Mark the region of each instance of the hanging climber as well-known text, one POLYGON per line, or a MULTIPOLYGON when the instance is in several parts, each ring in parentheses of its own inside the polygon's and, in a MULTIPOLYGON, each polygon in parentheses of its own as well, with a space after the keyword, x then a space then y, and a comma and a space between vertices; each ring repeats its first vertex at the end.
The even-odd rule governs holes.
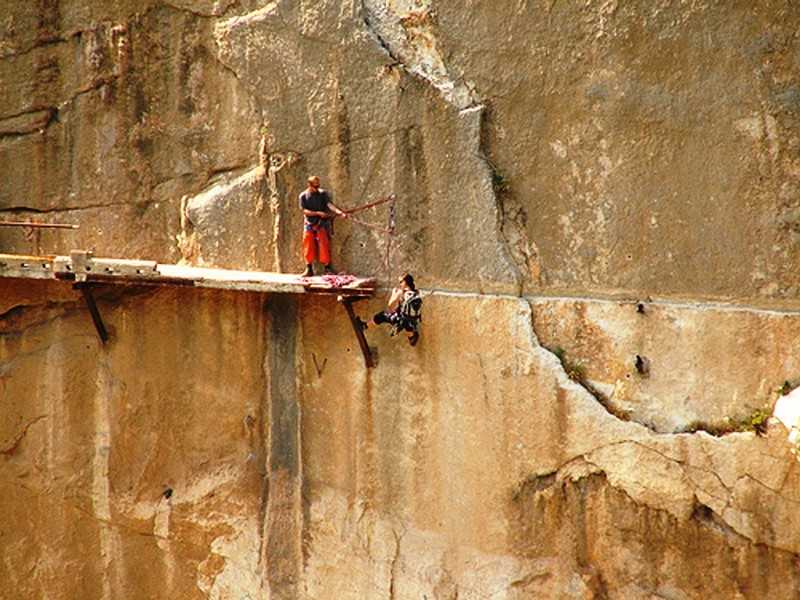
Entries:
POLYGON ((306 277, 313 276, 313 262, 318 259, 323 266, 325 273, 335 273, 331 264, 330 247, 330 238, 332 234, 331 221, 337 216, 347 218, 347 214, 333 204, 330 193, 320 187, 320 177, 311 175, 307 180, 308 186, 306 190, 299 195, 299 205, 304 215, 303 253, 306 267, 301 276, 306 277))
MULTIPOLYGON (((421 316, 422 299, 415 285, 413 277, 410 273, 406 273, 400 278, 398 287, 393 288, 386 310, 376 313, 371 322, 376 325, 385 324, 391 325, 392 329, 391 335, 396 335, 404 331, 410 333, 408 339, 411 346, 415 346, 420 338, 419 327, 421 316)), ((358 319, 362 329, 367 329, 368 323, 358 319)))

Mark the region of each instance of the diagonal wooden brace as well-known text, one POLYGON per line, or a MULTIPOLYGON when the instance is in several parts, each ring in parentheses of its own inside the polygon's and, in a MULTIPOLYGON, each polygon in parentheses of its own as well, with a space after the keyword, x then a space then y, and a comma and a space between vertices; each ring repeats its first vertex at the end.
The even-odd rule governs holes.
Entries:
POLYGON ((356 336, 361 350, 364 357, 366 368, 374 368, 376 365, 362 328, 352 306, 353 303, 364 298, 347 297, 339 296, 338 301, 342 303, 347 313, 356 336))
POLYGON ((77 283, 72 288, 80 290, 87 305, 94 325, 101 342, 104 344, 109 340, 109 334, 103 322, 92 293, 90 284, 86 283, 77 283))

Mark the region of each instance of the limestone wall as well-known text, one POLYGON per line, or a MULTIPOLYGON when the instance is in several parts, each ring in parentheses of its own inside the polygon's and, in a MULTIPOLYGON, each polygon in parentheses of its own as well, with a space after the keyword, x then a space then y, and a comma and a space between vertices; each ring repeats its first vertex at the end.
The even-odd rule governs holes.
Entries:
POLYGON ((171 594, 186 598, 228 597, 259 588, 262 506, 265 501, 265 333, 267 327, 261 299, 244 295, 196 292, 190 294, 165 291, 118 295, 112 291, 101 296, 98 306, 111 329, 112 342, 103 348, 78 297, 46 284, 2 282, 2 416, 0 434, 2 449, 2 533, 4 557, 0 571, 3 598, 161 598, 171 594))
MULTIPOLYGON (((798 89, 798 8, 789 0, 753 2, 446 2, 433 0, 126 2, 46 1, 3 5, 0 26, 0 218, 80 223, 80 230, 34 232, 0 227, 0 252, 63 253, 82 247, 101 255, 261 270, 299 271, 301 218, 295 202, 307 174, 318 173, 343 208, 396 192, 398 227, 386 268, 387 236, 347 222, 336 222, 334 264, 390 284, 402 269, 412 270, 426 293, 422 339, 417 348, 370 328, 379 366, 367 372, 343 310, 331 299, 296 299, 182 289, 101 289, 99 305, 113 332, 110 346, 99 345, 80 297, 64 285, 0 280, 0 542, 0 598, 53 598, 789 598, 799 593, 798 468, 780 427, 719 437, 707 434, 768 404, 784 381, 797 382, 798 89)), ((387 224, 383 207, 360 215, 378 227, 387 224)), ((382 307, 378 299, 356 305, 364 316, 382 307)))

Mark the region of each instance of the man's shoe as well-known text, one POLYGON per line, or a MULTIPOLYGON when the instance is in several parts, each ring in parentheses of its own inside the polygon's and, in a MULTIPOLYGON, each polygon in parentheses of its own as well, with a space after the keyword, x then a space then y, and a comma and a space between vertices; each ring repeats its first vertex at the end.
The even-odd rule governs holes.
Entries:
POLYGON ((415 333, 414 331, 410 337, 409 335, 409 342, 412 347, 416 345, 419 339, 419 333, 415 331, 415 333))
POLYGON ((368 323, 360 318, 361 317, 356 317, 356 321, 362 331, 367 329, 368 327, 368 323))
POLYGON ((336 274, 335 270, 333 269, 332 265, 329 264, 324 266, 324 273, 327 274, 336 274))
POLYGON ((311 265, 307 265, 305 269, 300 275, 300 277, 312 277, 313 275, 313 270, 311 265))

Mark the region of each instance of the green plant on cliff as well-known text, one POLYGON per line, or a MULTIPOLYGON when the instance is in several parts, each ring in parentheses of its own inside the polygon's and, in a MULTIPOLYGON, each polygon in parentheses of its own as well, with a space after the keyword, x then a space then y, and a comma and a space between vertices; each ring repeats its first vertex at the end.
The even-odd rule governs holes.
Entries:
POLYGON ((786 395, 800 386, 800 380, 786 380, 779 386, 774 389, 768 401, 763 405, 755 409, 750 413, 741 417, 727 417, 720 423, 711 423, 699 420, 689 423, 681 432, 692 433, 698 431, 704 431, 712 435, 720 436, 736 432, 754 432, 758 435, 765 435, 768 421, 772 414, 775 403, 780 396, 786 395))
POLYGON ((579 361, 570 360, 567 356, 566 350, 561 347, 556 347, 552 352, 560 361, 568 377, 572 380, 579 383, 585 383, 586 379, 586 367, 579 361))
POLYGON ((760 435, 762 435, 766 433, 767 422, 773 412, 770 407, 765 406, 755 410, 750 416, 748 426, 750 430, 754 431, 760 435))
POLYGON ((753 410, 750 414, 740 417, 727 417, 720 423, 711 423, 699 420, 692 421, 681 431, 684 433, 693 433, 699 431, 703 431, 717 437, 737 432, 754 432, 758 435, 762 435, 766 433, 767 422, 772 413, 771 405, 766 405, 753 410))

